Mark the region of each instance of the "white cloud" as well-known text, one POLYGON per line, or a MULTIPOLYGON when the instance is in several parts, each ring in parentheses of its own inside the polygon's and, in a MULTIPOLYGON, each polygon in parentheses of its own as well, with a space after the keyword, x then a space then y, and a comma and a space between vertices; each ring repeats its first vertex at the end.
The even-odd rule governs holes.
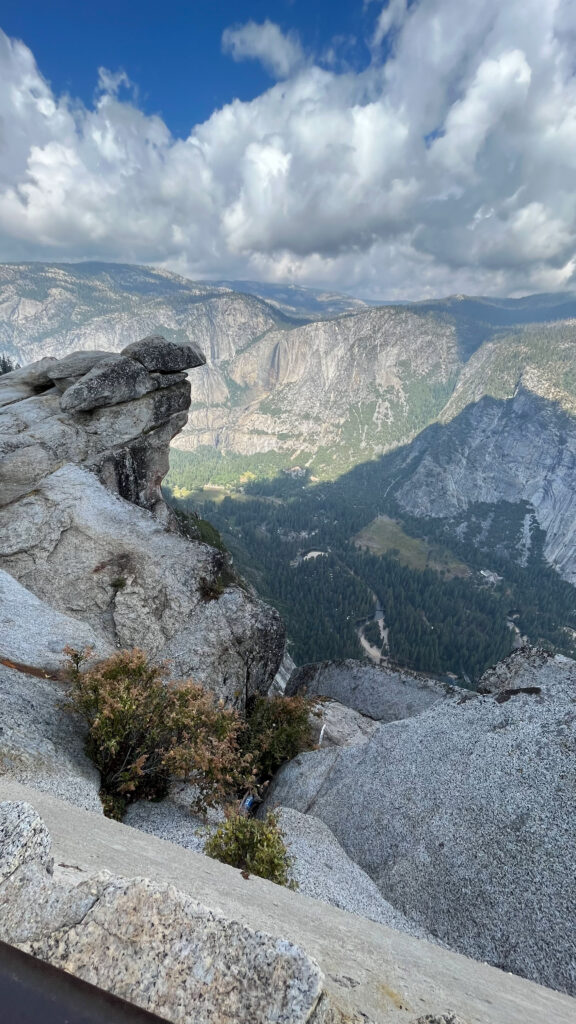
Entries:
POLYGON ((369 5, 376 32, 394 30, 394 48, 361 72, 327 70, 305 59, 299 42, 269 22, 230 30, 227 45, 233 56, 264 60, 281 80, 250 102, 232 101, 182 140, 173 138, 162 120, 141 112, 124 74, 102 71, 94 105, 88 109, 66 97, 55 96, 24 44, 0 38, 0 259, 98 258, 155 263, 199 276, 286 278, 393 298, 466 291, 510 294, 574 286, 576 242, 576 81, 573 76, 576 6, 574 0, 487 0, 480 4, 462 4, 461 0, 422 0, 414 4, 369 5))
POLYGON ((304 53, 297 34, 293 31, 285 35, 274 22, 267 20, 261 24, 251 21, 241 26, 227 29, 223 32, 222 43, 224 52, 228 53, 237 61, 248 59, 258 59, 273 76, 282 79, 288 77, 304 63, 304 53))
POLYGON ((390 0, 382 9, 377 19, 372 42, 374 46, 379 46, 387 35, 394 29, 398 29, 406 19, 408 11, 408 0, 390 0))

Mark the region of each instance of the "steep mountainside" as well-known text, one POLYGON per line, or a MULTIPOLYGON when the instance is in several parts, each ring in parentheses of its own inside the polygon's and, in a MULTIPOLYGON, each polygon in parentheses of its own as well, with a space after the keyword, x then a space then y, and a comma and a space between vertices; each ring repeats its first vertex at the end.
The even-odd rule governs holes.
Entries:
POLYGON ((510 400, 498 401, 486 397, 468 407, 447 426, 426 430, 396 461, 397 482, 391 489, 401 509, 417 518, 444 520, 444 530, 462 539, 473 539, 481 546, 494 515, 489 509, 478 515, 476 506, 496 506, 505 502, 518 508, 528 502, 523 516, 519 517, 517 535, 506 542, 509 554, 516 548, 517 559, 525 564, 532 544, 532 518, 545 533, 544 554, 566 580, 576 583, 576 421, 556 402, 549 402, 521 386, 510 400))
POLYGON ((533 296, 518 300, 455 297, 411 305, 371 308, 363 304, 326 319, 339 308, 340 296, 240 282, 245 294, 144 268, 101 264, 25 265, 0 269, 0 336, 7 350, 25 361, 39 354, 107 347, 118 350, 147 330, 159 330, 178 341, 189 335, 204 348, 208 362, 190 374, 191 404, 188 422, 176 439, 169 482, 175 496, 197 502, 195 491, 208 483, 238 488, 290 468, 301 483, 284 516, 277 503, 286 497, 282 473, 275 488, 250 508, 209 509, 246 572, 286 616, 298 659, 358 656, 361 648, 374 658, 385 640, 386 652, 415 668, 475 677, 488 663, 508 650, 516 631, 571 654, 573 647, 573 600, 551 578, 538 596, 532 582, 550 563, 570 582, 576 581, 574 534, 576 371, 576 302, 573 294, 533 296), (384 514, 408 528, 400 547, 412 546, 412 554, 395 554, 398 545, 372 543, 382 529, 371 524, 384 514), (475 588, 475 575, 485 569, 506 579, 491 596, 475 588), (304 492, 317 481, 341 481, 334 491, 304 492), (308 560, 311 537, 330 558, 308 560), (374 594, 387 614, 369 623, 374 594), (293 588, 304 575, 308 581, 296 603, 291 599, 293 588), (464 600, 471 618, 462 622, 456 608, 464 600), (358 487, 369 495, 358 515, 358 487), (417 574, 422 567, 436 573, 431 581, 417 574), (520 606, 520 621, 506 616, 520 606), (526 572, 516 580, 514 564, 526 572), (366 479, 354 475, 364 465, 366 479))
POLYGON ((47 355, 60 357, 72 350, 99 349, 117 351, 146 334, 160 331, 172 341, 186 341, 190 337, 203 348, 209 360, 227 360, 257 335, 281 324, 292 326, 294 321, 256 297, 241 295, 202 282, 196 283, 170 273, 130 265, 89 263, 73 264, 29 264, 0 265, 0 349, 25 364, 47 355))
POLYGON ((301 288, 238 281, 240 292, 208 283, 195 283, 167 272, 113 264, 25 264, 0 267, 0 349, 24 362, 46 355, 61 356, 72 349, 102 348, 118 350, 144 334, 159 331, 174 341, 192 337, 205 351, 208 365, 191 377, 192 403, 189 424, 176 443, 182 450, 201 450, 202 461, 213 448, 225 456, 221 474, 236 478, 265 464, 273 467, 308 466, 315 477, 332 479, 344 470, 411 440, 434 420, 446 421, 485 394, 508 399, 519 384, 574 411, 576 390, 575 299, 571 294, 527 297, 519 300, 456 297, 423 303, 372 308, 362 301, 301 288))

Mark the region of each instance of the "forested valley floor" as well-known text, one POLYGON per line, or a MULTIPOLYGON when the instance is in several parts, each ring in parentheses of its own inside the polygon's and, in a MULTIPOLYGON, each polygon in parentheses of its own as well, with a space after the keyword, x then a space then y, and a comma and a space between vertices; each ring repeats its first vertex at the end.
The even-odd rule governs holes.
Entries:
POLYGON ((249 474, 240 485, 235 461, 226 484, 226 460, 221 460, 214 474, 215 455, 174 451, 164 491, 171 504, 192 520, 198 533, 213 541, 212 523, 233 556, 235 569, 281 612, 287 627, 290 652, 297 664, 320 660, 385 656, 397 664, 474 686, 484 670, 510 652, 522 639, 572 656, 576 654, 576 590, 543 560, 543 537, 528 503, 472 506, 459 520, 409 518, 398 506, 390 483, 395 465, 391 456, 365 463, 331 483, 311 483, 305 470, 274 471, 258 480, 249 474), (526 551, 525 523, 530 522, 530 546, 526 551), (205 486, 213 478, 220 483, 215 489, 205 486))

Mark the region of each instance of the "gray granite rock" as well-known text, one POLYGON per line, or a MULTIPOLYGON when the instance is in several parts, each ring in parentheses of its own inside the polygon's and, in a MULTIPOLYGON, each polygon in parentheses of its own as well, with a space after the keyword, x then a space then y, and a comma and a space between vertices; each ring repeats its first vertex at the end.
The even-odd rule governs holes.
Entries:
POLYGON ((141 800, 129 805, 123 819, 124 824, 199 853, 203 853, 206 840, 215 830, 218 824, 226 819, 221 808, 210 808, 204 817, 192 814, 190 809, 197 794, 193 786, 173 783, 166 798, 157 802, 141 800))
POLYGON ((311 716, 311 721, 316 739, 316 745, 322 748, 334 746, 347 746, 367 742, 379 725, 376 721, 333 700, 322 700, 314 705, 314 712, 311 716))
POLYGON ((161 660, 169 659, 174 678, 193 677, 229 702, 242 707, 247 696, 267 690, 281 660, 284 646, 284 629, 278 614, 240 587, 228 586, 216 600, 206 600, 204 588, 221 578, 222 554, 204 543, 188 540, 166 529, 152 514, 112 495, 93 475, 78 466, 68 465, 39 482, 33 493, 0 511, 0 564, 40 599, 66 616, 82 619, 97 635, 103 635, 112 645, 141 648, 161 660))
MULTIPOLYGON (((38 481, 67 462, 89 466, 109 488, 128 500, 147 508, 165 510, 160 490, 161 481, 168 470, 169 442, 185 424, 190 401, 190 384, 184 376, 168 375, 162 378, 162 388, 158 382, 160 375, 151 378, 147 393, 133 400, 120 403, 65 415, 60 406, 60 392, 54 387, 38 392, 26 384, 9 384, 15 374, 11 373, 0 378, 10 389, 7 402, 0 409, 0 506, 11 502, 33 489, 38 481)), ((62 361, 50 360, 42 373, 51 385, 48 372, 57 375, 62 361)), ((87 365, 82 352, 71 363, 80 367, 87 365)), ((144 368, 134 362, 138 373, 145 374, 144 368)), ((65 378, 59 382, 61 388, 72 378, 65 378)), ((88 353, 90 362, 96 353, 88 353)), ((79 386, 85 378, 77 378, 79 386)))
MULTIPOLYGON (((323 976, 315 962, 298 946, 227 919, 169 885, 157 885, 146 879, 123 879, 103 872, 73 887, 51 877, 50 838, 40 818, 27 803, 0 803, 0 901, 0 939, 16 945, 35 956, 177 1024, 190 1024, 192 1007, 195 1024, 297 1024, 330 1019, 315 1014, 321 1000, 326 1011, 323 976)), ((344 1023, 342 1015, 334 1010, 333 1021, 344 1023)))
POLYGON ((311 813, 325 822, 350 857, 374 880, 385 900, 458 951, 561 990, 576 993, 576 862, 573 855, 576 812, 576 664, 567 658, 537 655, 541 665, 535 670, 533 657, 512 656, 500 668, 515 685, 490 696, 463 695, 459 700, 442 701, 413 718, 381 725, 366 745, 304 753, 280 770, 267 801, 311 813), (533 692, 511 694, 509 689, 522 690, 524 681, 533 692))
POLYGON ((100 781, 99 773, 84 753, 85 733, 81 722, 64 708, 65 692, 63 684, 0 665, 0 774, 55 795, 82 808, 103 813, 99 797, 100 781))
POLYGON ((155 388, 155 383, 141 364, 134 360, 117 355, 110 355, 102 359, 75 383, 65 390, 60 400, 61 409, 66 412, 76 412, 87 411, 100 407, 119 404, 137 399, 155 388))
MULTIPOLYGON (((545 650, 529 646, 524 646, 515 650, 505 659, 486 671, 482 676, 478 685, 478 691, 482 693, 501 693, 518 689, 529 689, 540 686, 541 674, 550 661, 550 655, 545 650)), ((570 659, 565 659, 559 654, 556 658, 556 664, 561 664, 564 659, 568 664, 570 659)))
POLYGON ((150 655, 171 659, 174 676, 194 676, 229 702, 242 706, 251 693, 266 692, 283 654, 284 630, 277 613, 263 605, 254 594, 238 586, 221 587, 224 557, 209 545, 185 539, 172 530, 160 487, 169 465, 169 442, 185 423, 190 401, 190 386, 185 374, 171 371, 199 363, 200 355, 194 345, 177 346, 155 336, 137 343, 138 360, 95 351, 77 352, 61 361, 51 360, 3 376, 1 384, 9 390, 24 388, 24 396, 0 408, 0 566, 31 592, 2 610, 12 646, 3 656, 36 667, 55 668, 62 636, 78 647, 95 642, 99 651, 107 654, 107 645, 144 648, 150 655), (27 639, 26 628, 35 620, 39 627, 35 655, 33 630, 27 639), (157 368, 149 374, 141 360, 157 368), (62 395, 52 384, 67 385, 62 395), (211 587, 217 599, 206 600, 211 587), (154 517, 141 514, 142 508, 154 513, 154 517))
POLYGON ((313 663, 299 667, 292 673, 286 688, 286 696, 304 692, 311 696, 326 696, 374 720, 387 722, 407 718, 420 713, 436 703, 460 691, 421 674, 385 665, 378 666, 349 659, 344 661, 313 663))
POLYGON ((26 863, 36 862, 48 869, 51 864, 51 842, 49 833, 38 814, 29 804, 22 802, 1 801, 0 806, 0 885, 26 863))
POLYGON ((64 648, 69 645, 79 650, 92 646, 95 656, 107 657, 116 649, 105 637, 103 632, 94 629, 81 620, 60 613, 38 598, 7 573, 0 568, 0 657, 19 664, 53 673, 61 669, 65 661, 64 648))
POLYGON ((98 898, 76 926, 60 929, 23 947, 41 958, 177 1024, 189 1022, 193 1006, 195 1024, 215 1024, 226 1021, 238 1024, 303 1024, 311 1018, 322 992, 323 978, 317 966, 302 950, 286 941, 276 940, 213 913, 171 886, 156 885, 144 879, 125 880, 112 878, 101 889, 102 881, 97 878, 98 898))
POLYGON ((292 874, 301 892, 311 897, 358 915, 421 938, 430 938, 425 930, 394 909, 382 896, 376 885, 362 869, 350 859, 327 826, 319 819, 310 814, 303 814, 286 807, 277 808, 280 826, 290 856, 294 858, 292 874))
POLYGON ((190 341, 184 344, 177 344, 157 335, 153 335, 128 345, 123 349, 121 354, 139 362, 149 371, 158 371, 162 373, 173 373, 202 366, 206 363, 206 359, 199 346, 190 341))
POLYGON ((92 369, 97 364, 111 356, 110 352, 99 350, 89 350, 87 351, 77 351, 70 353, 62 359, 55 361, 53 365, 48 367, 46 373, 49 380, 53 381, 59 392, 63 392, 92 369))
MULTIPOLYGON (((58 361, 53 357, 49 356, 28 364, 0 377, 0 396, 13 388, 27 389, 28 394, 32 394, 44 388, 52 387, 52 381, 48 372, 58 361)), ((0 397, 0 405, 3 403, 0 397)))

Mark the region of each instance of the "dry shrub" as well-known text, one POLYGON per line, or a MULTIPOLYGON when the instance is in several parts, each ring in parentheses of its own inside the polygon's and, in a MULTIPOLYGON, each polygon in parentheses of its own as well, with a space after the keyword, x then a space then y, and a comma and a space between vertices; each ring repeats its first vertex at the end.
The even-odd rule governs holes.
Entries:
POLYGON ((292 889, 298 887, 290 876, 294 860, 288 855, 276 814, 269 812, 264 820, 260 820, 234 815, 220 825, 205 845, 205 854, 224 863, 292 889))
POLYGON ((269 780, 282 765, 304 751, 315 747, 315 736, 310 716, 314 713, 312 700, 303 696, 266 698, 260 695, 252 699, 248 712, 246 728, 240 738, 241 745, 244 752, 254 759, 259 780, 269 780))
POLYGON ((86 656, 68 648, 70 684, 70 706, 88 725, 87 752, 100 771, 105 806, 114 817, 120 816, 127 803, 140 798, 159 799, 166 795, 172 777, 193 783, 198 794, 193 810, 201 812, 232 797, 241 789, 250 788, 253 782, 252 759, 248 752, 239 750, 239 735, 244 725, 237 712, 226 708, 198 684, 191 682, 163 682, 163 666, 152 665, 141 650, 122 651, 93 667, 82 667, 86 656))

